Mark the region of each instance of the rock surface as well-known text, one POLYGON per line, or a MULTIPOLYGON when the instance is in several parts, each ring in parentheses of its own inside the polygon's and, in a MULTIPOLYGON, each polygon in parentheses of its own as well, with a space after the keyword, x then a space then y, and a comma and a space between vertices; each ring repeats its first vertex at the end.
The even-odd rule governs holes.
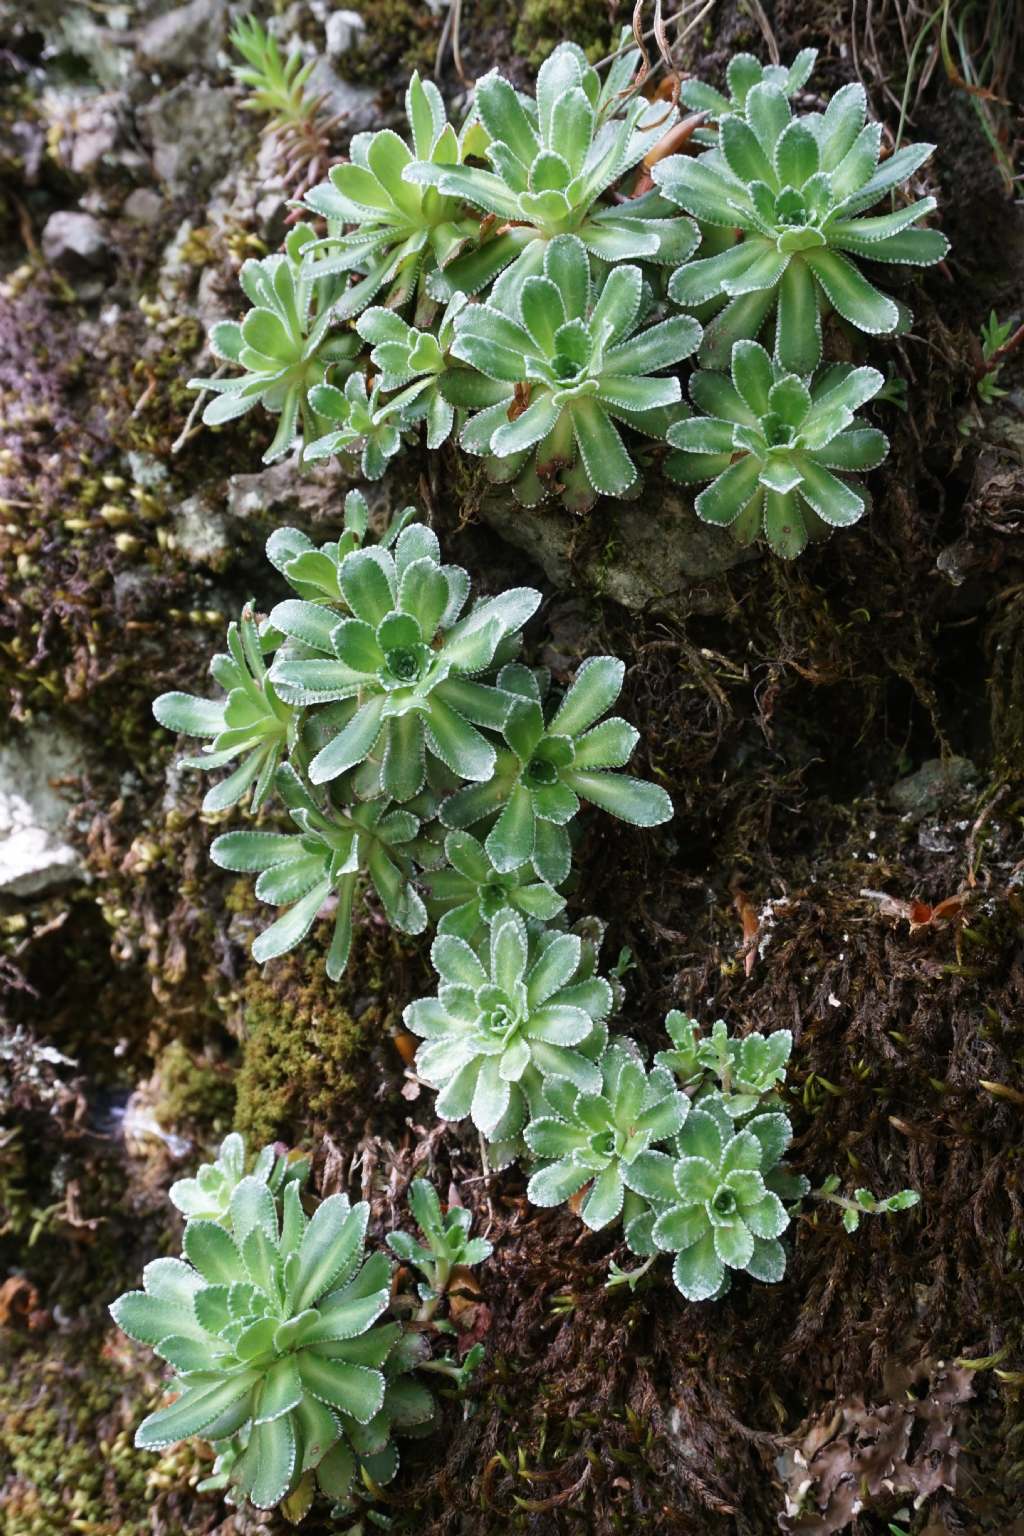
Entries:
POLYGON ((82 876, 82 867, 77 851, 64 838, 69 803, 54 785, 55 780, 81 772, 82 762, 77 743, 59 730, 41 724, 0 748, 0 894, 21 897, 38 895, 82 876))
POLYGON ((480 510, 483 520, 504 538, 535 560, 551 583, 564 589, 579 581, 633 611, 720 613, 728 603, 724 574, 732 568, 758 558, 758 553, 739 549, 728 536, 701 523, 678 494, 659 487, 650 487, 634 502, 610 503, 602 523, 576 517, 553 502, 530 510, 518 506, 508 489, 497 487, 486 496, 480 510))
POLYGON ((157 178, 165 183, 174 195, 201 196, 224 174, 240 149, 238 141, 245 134, 233 101, 226 92, 210 84, 184 82, 155 99, 142 114, 152 145, 153 165, 157 178))
POLYGON ((365 31, 365 22, 358 13, 350 10, 338 10, 331 13, 326 21, 325 34, 326 53, 333 60, 339 58, 349 51, 361 32, 365 31))
POLYGON ((894 806, 915 821, 929 814, 977 778, 979 773, 971 761, 963 757, 951 756, 945 759, 927 759, 916 772, 898 781, 889 793, 894 806))
POLYGON ((51 214, 42 232, 42 249, 47 261, 60 269, 71 272, 102 267, 108 258, 108 244, 98 220, 88 213, 70 210, 62 210, 51 214))
POLYGON ((226 34, 226 0, 192 0, 189 4, 175 8, 149 22, 143 30, 139 44, 139 59, 143 64, 157 70, 189 70, 197 67, 214 68, 226 34))

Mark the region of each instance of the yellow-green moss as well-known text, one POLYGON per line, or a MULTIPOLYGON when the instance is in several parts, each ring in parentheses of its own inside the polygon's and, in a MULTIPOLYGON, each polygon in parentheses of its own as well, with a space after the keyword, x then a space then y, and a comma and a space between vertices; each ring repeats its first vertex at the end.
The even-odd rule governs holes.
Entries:
MULTIPOLYGON (((102 1340, 95 1336, 76 1342, 56 1332, 37 1340, 10 1341, 0 1362, 0 1531, 3 1536, 70 1536, 78 1531, 93 1536, 116 1531, 119 1536, 150 1536, 152 1508, 168 1478, 161 1476, 161 1462, 132 1448, 133 1428, 154 1396, 155 1376, 137 1373, 132 1360, 109 1361, 101 1352, 102 1340)), ((189 1465, 175 1481, 185 1482, 195 1458, 188 1452, 189 1465)))
POLYGON ((232 1073, 227 1066, 192 1054, 180 1040, 174 1040, 162 1051, 157 1063, 160 1085, 159 1120, 175 1128, 192 1122, 220 1135, 230 1127, 236 1094, 232 1073))
POLYGON ((618 29, 609 25, 609 8, 605 0, 524 0, 513 40, 515 50, 535 69, 560 42, 568 40, 579 44, 593 63, 607 54, 617 45, 618 29))
POLYGON ((235 1127, 258 1145, 278 1137, 290 1141, 304 1136, 314 1122, 344 1120, 347 1106, 365 1097, 370 1054, 377 1042, 386 1039, 390 1012, 387 1002, 372 995, 382 993, 382 968, 375 947, 388 948, 394 941, 389 935, 375 939, 375 944, 357 943, 348 974, 357 979, 362 1006, 358 1018, 353 1017, 351 991, 344 981, 334 984, 327 978, 322 959, 309 945, 260 971, 252 969, 243 991, 244 1040, 242 1065, 238 1076, 235 1127))

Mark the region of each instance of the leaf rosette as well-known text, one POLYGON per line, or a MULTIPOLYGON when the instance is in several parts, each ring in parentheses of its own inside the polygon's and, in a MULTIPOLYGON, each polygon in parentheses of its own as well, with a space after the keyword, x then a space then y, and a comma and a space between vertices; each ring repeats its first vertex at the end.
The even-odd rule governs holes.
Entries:
POLYGON ((337 981, 347 964, 351 946, 353 900, 361 884, 369 883, 375 890, 390 924, 402 932, 417 934, 426 928, 427 912, 413 882, 420 820, 407 809, 390 807, 386 799, 358 802, 344 810, 318 804, 290 764, 279 768, 276 788, 300 831, 292 834, 252 830, 231 831, 213 840, 210 856, 219 867, 232 871, 258 874, 255 891, 258 900, 288 909, 257 937, 252 946, 253 956, 260 964, 289 952, 304 939, 329 899, 334 900, 332 937, 326 960, 327 976, 337 981))
POLYGON ((652 1235, 655 1247, 675 1253, 673 1276, 677 1287, 689 1301, 716 1299, 727 1289, 729 1271, 741 1270, 764 1282, 778 1282, 785 1272, 785 1252, 779 1239, 791 1220, 780 1196, 772 1189, 773 1177, 793 1134, 787 1117, 780 1113, 757 1113, 738 1131, 718 1095, 710 1093, 692 1108, 676 1140, 679 1156, 660 1169, 662 1187, 656 1191, 653 1179, 647 1192, 658 1202, 652 1235))
POLYGON ((737 342, 733 348, 731 374, 697 370, 690 382, 691 398, 704 414, 674 425, 668 435, 677 450, 666 462, 666 472, 682 483, 713 482, 695 498, 695 511, 704 522, 729 529, 735 541, 746 546, 763 535, 774 552, 787 560, 799 554, 809 542, 856 523, 868 508, 867 490, 849 476, 879 466, 889 450, 885 434, 856 420, 855 411, 879 392, 884 380, 876 369, 840 363, 828 366, 808 380, 786 372, 755 342, 737 342))
POLYGON ((324 1199, 310 1220, 303 1210, 296 1181, 285 1185, 280 1216, 268 1184, 250 1175, 233 1189, 226 1224, 195 1218, 185 1227, 183 1259, 159 1258, 145 1267, 143 1290, 123 1294, 110 1309, 116 1324, 133 1339, 152 1346, 174 1369, 175 1402, 146 1417, 135 1435, 139 1449, 160 1450, 195 1435, 216 1442, 240 1436, 245 1445, 230 1467, 233 1486, 259 1508, 270 1509, 288 1497, 306 1472, 314 1472, 324 1492, 345 1500, 356 1469, 357 1452, 386 1436, 384 1364, 399 1335, 398 1325, 378 1323, 390 1300, 390 1266, 382 1254, 364 1259, 363 1243, 370 1208, 364 1203, 351 1207, 343 1194, 324 1199))
POLYGON ((477 948, 450 934, 437 937, 430 954, 440 979, 438 995, 411 1003, 403 1013, 407 1028, 424 1041, 416 1054, 416 1074, 438 1092, 436 1111, 441 1118, 458 1121, 469 1118, 489 1141, 504 1146, 515 1142, 547 1078, 564 1077, 586 1092, 600 1092, 603 1077, 596 1063, 608 1038, 604 1023, 613 1003, 610 983, 595 974, 592 947, 577 933, 557 932, 525 921, 512 909, 500 913, 477 948))
POLYGON ((604 655, 585 660, 562 702, 546 714, 538 675, 520 664, 509 664, 498 675, 498 686, 513 698, 502 729, 507 748, 499 753, 492 778, 457 791, 441 807, 445 826, 461 830, 496 816, 483 844, 496 869, 507 873, 530 861, 539 877, 556 887, 568 876, 571 854, 568 827, 584 800, 633 825, 651 827, 667 822, 673 814, 671 799, 661 787, 616 771, 630 761, 639 733, 621 717, 601 718, 620 696, 625 670, 622 661, 604 655))
MULTIPOLYGON (((329 541, 318 547, 301 530, 291 527, 276 528, 267 540, 266 551, 268 560, 277 569, 300 598, 343 608, 347 607, 338 579, 341 565, 346 556, 374 541, 370 531, 369 507, 361 491, 353 489, 345 497, 343 531, 338 539, 329 541)), ((407 506, 390 520, 377 542, 382 549, 390 548, 408 523, 419 516, 415 507, 407 506)))
MULTIPOLYGON (((491 478, 511 482, 519 500, 532 507, 558 487, 567 506, 584 511, 602 494, 623 498, 639 488, 639 474, 615 423, 620 422, 643 435, 664 440, 669 424, 682 413, 680 380, 665 372, 696 351, 702 333, 697 321, 680 315, 645 326, 651 303, 638 265, 614 266, 598 288, 591 282, 589 257, 581 240, 572 235, 555 238, 546 245, 540 270, 515 286, 502 277, 486 302, 466 306, 457 316, 452 354, 505 392, 469 418, 458 439, 463 449, 485 456, 491 478)), ((462 381, 453 376, 448 391, 451 399, 462 381)), ((478 404, 467 391, 467 404, 478 404)))
POLYGON ((940 231, 915 226, 935 209, 935 198, 927 197, 885 214, 865 216, 867 210, 920 169, 935 148, 927 144, 903 146, 880 163, 881 124, 866 122, 866 94, 861 84, 849 84, 835 94, 824 113, 794 115, 784 89, 766 79, 747 90, 742 113, 731 111, 721 119, 717 147, 695 158, 675 154, 659 162, 651 172, 662 193, 712 230, 740 230, 740 239, 726 249, 678 268, 670 281, 670 297, 683 307, 697 307, 713 299, 725 305, 706 328, 700 356, 705 366, 725 367, 735 341, 755 338, 770 315, 775 314, 775 355, 785 371, 809 374, 821 361, 821 314, 832 308, 853 327, 870 335, 891 334, 904 322, 899 306, 863 275, 858 260, 925 267, 941 261, 950 247, 940 231))
POLYGON ((304 206, 329 222, 327 238, 309 243, 306 270, 311 277, 356 275, 334 303, 333 317, 337 322, 357 316, 383 289, 382 302, 390 309, 402 308, 417 292, 424 301, 423 283, 428 273, 443 267, 478 234, 479 220, 465 214, 462 197, 407 180, 403 172, 416 161, 437 169, 457 166, 465 155, 481 153, 487 138, 479 123, 472 119, 460 137, 448 120, 438 87, 414 73, 405 97, 412 146, 390 129, 354 135, 350 147, 350 162, 333 166, 328 179, 305 194, 304 206))
POLYGON ((698 243, 696 227, 656 192, 623 203, 601 200, 652 148, 675 118, 675 109, 630 93, 639 53, 627 49, 614 62, 603 84, 578 45, 562 42, 542 64, 537 76, 535 100, 523 95, 495 70, 476 83, 474 108, 489 137, 484 153, 491 168, 421 161, 406 170, 407 179, 434 184, 443 193, 474 205, 495 229, 433 278, 434 296, 449 299, 456 290, 475 295, 504 271, 513 287, 541 271, 546 243, 563 234, 577 235, 590 255, 604 263, 641 259, 671 266, 685 261, 698 243))
POLYGON ((265 1183, 273 1196, 278 1197, 287 1183, 296 1181, 301 1189, 309 1173, 309 1161, 298 1155, 279 1153, 275 1145, 262 1147, 247 1174, 245 1142, 239 1134, 231 1133, 225 1137, 213 1162, 201 1165, 194 1176, 174 1181, 168 1193, 171 1203, 188 1218, 199 1218, 223 1222, 229 1220, 231 1199, 238 1184, 247 1176, 265 1183))
POLYGON ((209 739, 209 747, 200 755, 181 759, 181 766, 209 772, 242 758, 236 770, 205 793, 203 811, 223 811, 238 803, 252 788, 252 808, 257 811, 269 796, 279 764, 296 741, 299 713, 279 696, 270 679, 264 656, 265 645, 250 606, 245 608, 238 623, 230 623, 227 633, 228 653, 214 656, 209 669, 225 693, 223 700, 210 700, 177 691, 163 694, 152 703, 156 721, 171 731, 209 739))
POLYGON ((590 1185, 580 1209, 581 1219, 593 1230, 602 1229, 622 1213, 628 1192, 644 1197, 663 1188, 663 1166, 671 1163, 665 1154, 651 1149, 654 1143, 666 1140, 681 1129, 691 1106, 688 1097, 676 1089, 672 1074, 658 1067, 648 1074, 635 1054, 621 1043, 612 1043, 599 1061, 602 1083, 600 1092, 584 1092, 566 1078, 550 1077, 544 1084, 545 1111, 526 1126, 525 1141, 541 1165, 529 1180, 528 1198, 539 1207, 560 1204, 590 1185))
POLYGON ((451 933, 473 944, 482 937, 485 929, 507 907, 527 918, 553 919, 565 908, 565 900, 548 882, 538 879, 528 860, 509 871, 498 870, 483 845, 467 831, 451 831, 444 840, 444 853, 448 867, 426 872, 422 878, 428 890, 427 909, 436 920, 439 933, 451 933))
POLYGON ((333 733, 309 763, 312 783, 326 783, 366 764, 359 778, 359 792, 369 797, 382 793, 400 802, 410 801, 425 785, 428 755, 460 779, 486 781, 494 771, 495 749, 478 727, 499 728, 511 701, 501 690, 478 680, 518 647, 518 631, 538 606, 540 594, 532 588, 517 588, 478 603, 460 618, 469 592, 469 578, 461 568, 441 564, 438 542, 430 530, 415 524, 404 529, 391 552, 377 547, 348 554, 338 570, 339 587, 352 617, 342 619, 319 605, 292 600, 279 604, 269 616, 272 626, 291 640, 276 656, 271 677, 279 694, 297 706, 349 702, 332 717, 333 733))
POLYGON ((312 227, 302 223, 289 232, 284 253, 244 263, 239 281, 252 307, 241 323, 226 321, 215 324, 210 331, 210 347, 219 362, 237 364, 244 372, 231 378, 191 378, 188 388, 213 393, 215 398, 206 405, 202 419, 207 426, 220 425, 247 413, 258 403, 278 418, 278 426, 262 460, 267 465, 289 453, 301 431, 307 445, 323 434, 324 426, 309 398, 311 389, 333 377, 344 377, 353 370, 360 345, 357 336, 332 330, 332 306, 338 284, 323 281, 323 274, 303 263, 303 251, 316 240, 312 227))

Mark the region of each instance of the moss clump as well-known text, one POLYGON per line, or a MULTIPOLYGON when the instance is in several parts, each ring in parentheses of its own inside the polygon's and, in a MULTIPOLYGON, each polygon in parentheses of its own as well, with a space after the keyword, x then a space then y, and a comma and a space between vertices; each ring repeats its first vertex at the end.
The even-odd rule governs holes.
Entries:
POLYGON ((356 0, 352 8, 363 17, 364 27, 337 64, 337 73, 347 80, 378 84, 390 83, 397 77, 403 78, 414 70, 430 76, 433 72, 442 19, 420 0, 356 0))
POLYGON ((326 976, 322 961, 306 948, 250 975, 244 987, 242 1007, 245 1032, 242 1066, 238 1075, 235 1127, 256 1146, 279 1137, 291 1141, 308 1134, 312 1123, 343 1119, 346 1103, 366 1102, 366 1074, 379 1072, 370 1055, 374 1044, 386 1038, 391 1002, 380 997, 383 973, 374 948, 390 948, 391 936, 382 934, 373 944, 357 942, 348 974, 359 979, 360 1003, 354 1004, 345 981, 335 985, 326 976))
POLYGON ((206 1058, 193 1056, 180 1041, 172 1041, 161 1053, 157 1065, 160 1093, 158 1116, 162 1123, 175 1127, 191 1123, 218 1134, 224 1134, 230 1126, 235 1104, 236 1091, 232 1074, 226 1065, 206 1058))
POLYGON ((605 0, 524 0, 513 40, 515 51, 524 57, 531 67, 536 68, 559 43, 570 38, 583 48, 592 63, 614 50, 619 29, 609 26, 609 7, 605 0))
POLYGON ((155 1378, 131 1379, 130 1362, 114 1363, 100 1355, 101 1341, 95 1337, 75 1341, 60 1333, 38 1340, 16 1340, 9 1334, 10 1342, 0 1363, 0 1420, 4 1427, 0 1447, 0 1532, 5 1536, 66 1536, 72 1532, 118 1532, 120 1536, 150 1536, 152 1508, 161 1486, 160 1465, 132 1448, 132 1434, 140 1403, 153 1395, 155 1378))

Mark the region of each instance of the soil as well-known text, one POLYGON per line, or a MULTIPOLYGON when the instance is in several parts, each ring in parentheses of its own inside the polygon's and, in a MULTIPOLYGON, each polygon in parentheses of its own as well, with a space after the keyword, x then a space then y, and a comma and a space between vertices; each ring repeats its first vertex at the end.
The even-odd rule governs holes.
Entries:
MULTIPOLYGON (((480 1178, 476 1140, 435 1120, 429 1094, 409 1100, 393 1035, 403 1006, 429 986, 428 947, 364 916, 345 981, 326 982, 321 934, 261 974, 247 955, 257 913, 249 885, 212 867, 200 788, 150 714, 150 698, 172 685, 201 690, 227 615, 255 591, 275 595, 261 545, 281 521, 337 536, 345 474, 258 475, 265 420, 182 436, 208 319, 231 310, 238 263, 277 244, 283 212, 261 202, 274 167, 249 118, 233 109, 220 183, 197 167, 175 182, 154 136, 153 94, 211 85, 237 105, 222 44, 223 5, 202 2, 158 69, 145 60, 146 28, 167 8, 45 4, 0 9, 0 608, 7 742, 47 732, 76 744, 68 830, 85 878, 0 902, 0 1251, 0 1529, 4 1536, 278 1534, 289 1527, 193 1491, 203 1453, 189 1446, 158 1458, 131 1450, 133 1427, 162 1391, 152 1357, 117 1334, 105 1306, 181 1236, 165 1191, 232 1127, 312 1151, 316 1185, 370 1196, 378 1234, 414 1173, 457 1189, 496 1249, 482 1273, 486 1358, 465 1400, 445 1403, 443 1433, 414 1445, 365 1527, 438 1536, 546 1533, 1024 1532, 1024 352, 1008 359, 990 404, 977 397, 978 333, 991 310, 1018 326, 1024 310, 1024 224, 966 91, 937 67, 913 107, 912 136, 939 144, 926 176, 954 246, 946 264, 900 283, 916 314, 910 336, 855 350, 906 382, 906 401, 876 408, 893 453, 873 478, 871 516, 790 566, 763 555, 717 577, 713 602, 699 586, 626 610, 601 575, 628 558, 611 503, 574 529, 561 582, 523 554, 515 510, 481 516, 489 491, 453 456, 413 455, 372 494, 376 508, 423 501, 446 550, 486 592, 513 578, 541 585, 546 599, 527 642, 563 682, 586 655, 607 650, 628 661, 624 711, 642 732, 635 770, 666 785, 677 807, 670 828, 645 835, 597 813, 584 817, 570 912, 604 919, 608 962, 630 949, 621 1027, 655 1049, 668 1008, 742 1029, 792 1029, 793 1163, 817 1185, 832 1172, 881 1192, 916 1187, 921 1206, 846 1234, 832 1209, 810 1203, 791 1229, 786 1279, 774 1288, 741 1281, 717 1304, 686 1304, 658 1268, 635 1291, 603 1289, 609 1259, 630 1262, 614 1235, 589 1233, 569 1211, 529 1207, 520 1171, 480 1178), (94 264, 46 259, 42 229, 59 210, 86 211, 104 234, 94 264)), ((900 4, 854 13, 827 0, 721 1, 674 53, 678 67, 718 83, 731 51, 766 51, 762 20, 784 60, 811 43, 821 50, 816 90, 862 76, 880 119, 894 131, 912 42, 927 13, 900 4)), ((519 78, 563 34, 606 54, 628 9, 614 0, 484 0, 462 8, 461 62, 469 80, 496 63, 519 78)), ((337 154, 360 111, 393 121, 410 67, 433 71, 445 15, 407 0, 360 0, 366 24, 338 69, 361 93, 333 134, 337 154)), ((999 97, 1021 101, 1021 55, 1002 51, 999 97)), ((293 6, 295 29, 316 42, 327 6, 293 6)), ((455 101, 464 93, 447 48, 439 79, 455 101)), ((994 103, 1011 161, 1020 122, 994 103)), ((645 495, 654 510, 667 493, 654 466, 645 495)), ((314 1510, 309 1532, 341 1529, 314 1510)))

